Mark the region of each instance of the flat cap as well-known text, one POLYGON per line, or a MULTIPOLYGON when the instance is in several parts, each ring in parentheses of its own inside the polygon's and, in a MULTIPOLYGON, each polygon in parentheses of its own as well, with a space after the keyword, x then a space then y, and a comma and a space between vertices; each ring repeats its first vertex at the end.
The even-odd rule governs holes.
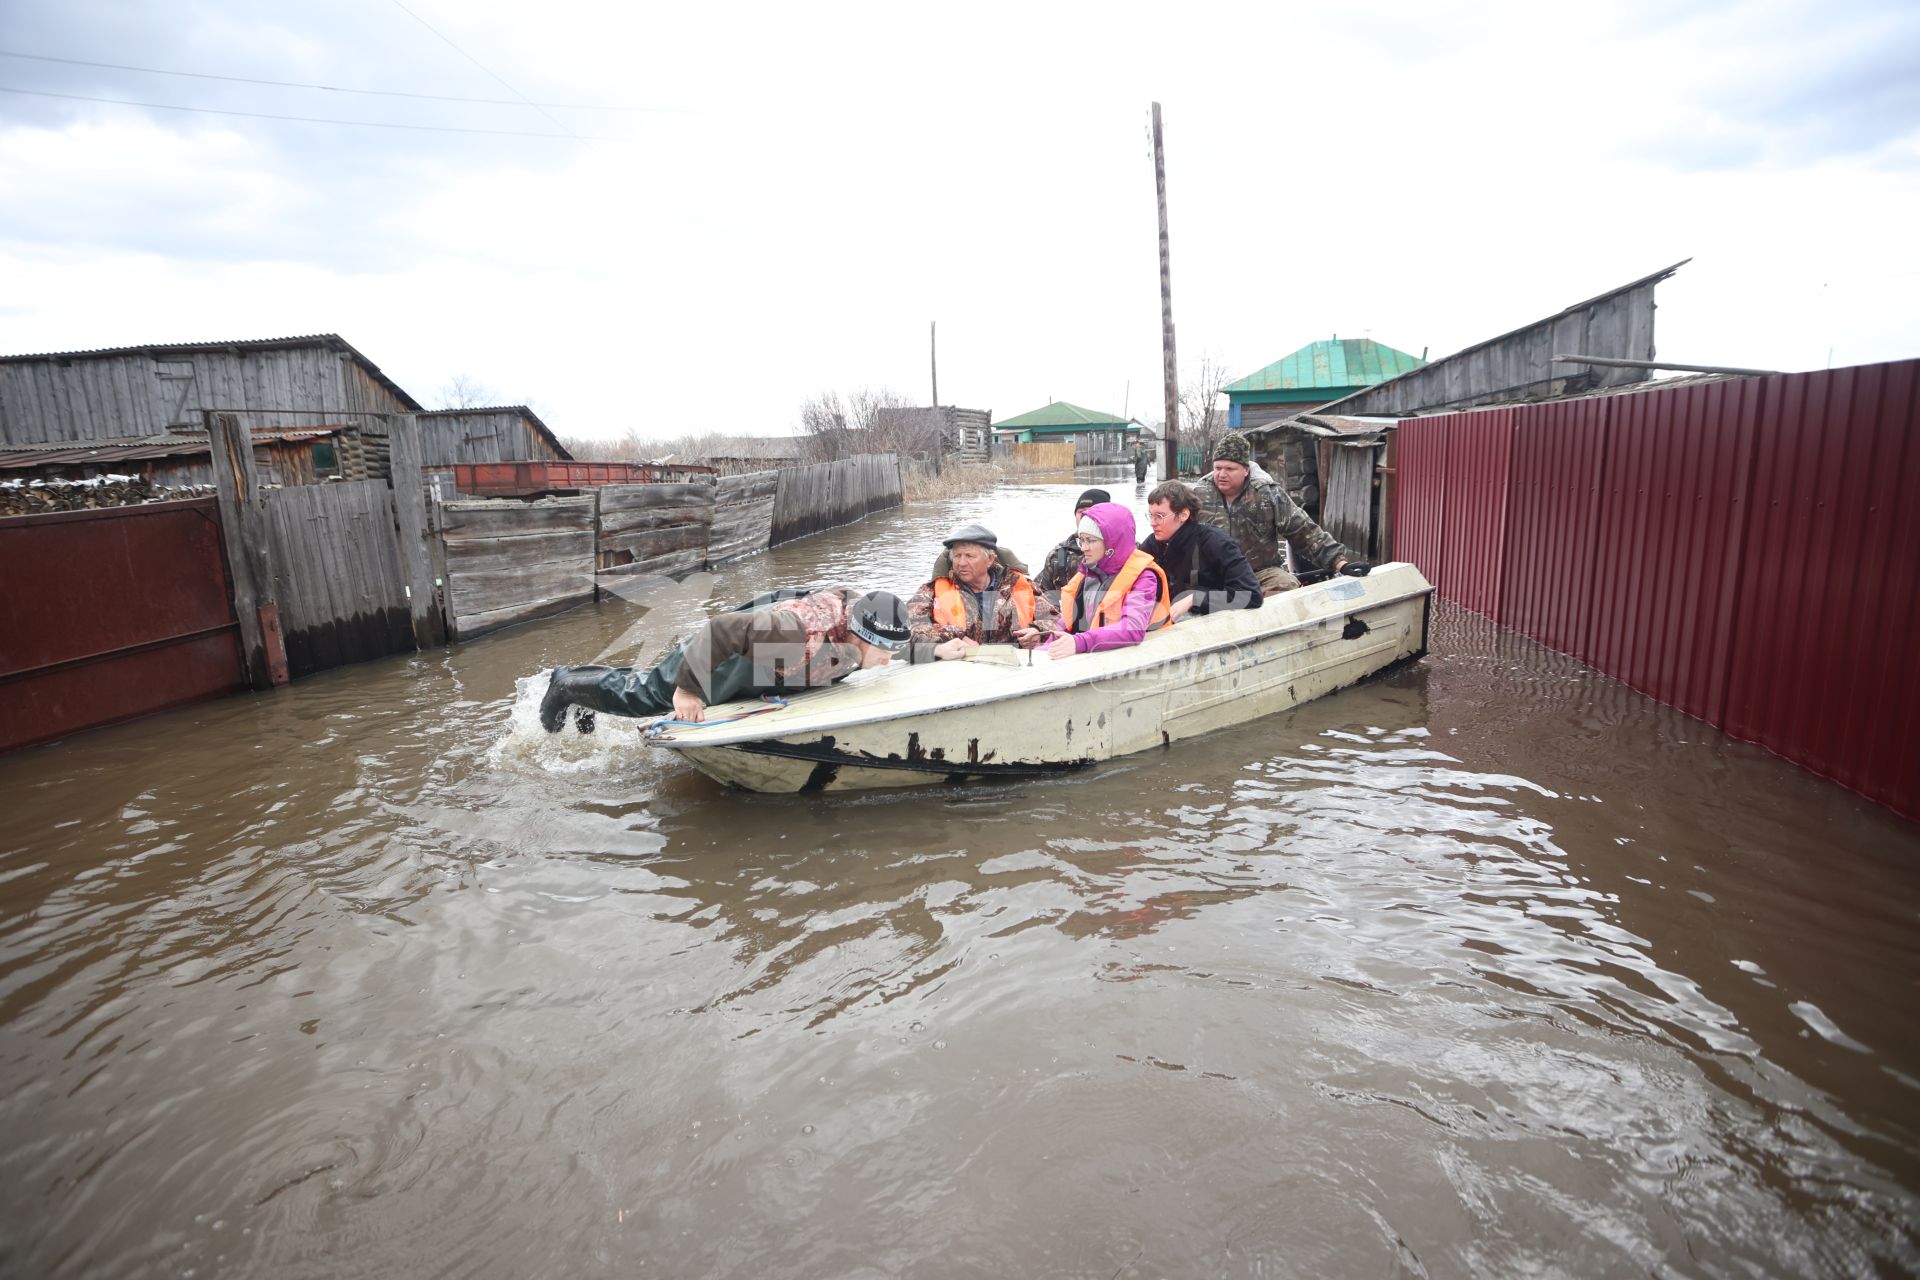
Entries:
POLYGON ((997 536, 990 530, 978 523, 971 523, 961 527, 943 539, 943 544, 949 548, 958 543, 973 543, 997 551, 997 536))

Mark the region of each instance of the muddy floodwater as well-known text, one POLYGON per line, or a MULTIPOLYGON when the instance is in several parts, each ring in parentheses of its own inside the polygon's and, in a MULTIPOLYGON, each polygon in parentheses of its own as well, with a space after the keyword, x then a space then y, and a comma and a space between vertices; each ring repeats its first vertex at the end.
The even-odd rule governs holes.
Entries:
MULTIPOLYGON (((605 716, 593 737, 537 730, 535 675, 558 661, 642 660, 715 609, 772 586, 837 581, 910 589, 953 524, 982 518, 1032 561, 1066 533, 1080 479, 886 513, 699 577, 437 652, 346 669, 0 757, 0 1275, 97 1277, 694 1276, 1871 1276, 1920 1270, 1920 827, 1472 616, 1439 604, 1425 661, 1289 713, 1060 779, 783 798, 725 791, 605 716)), ((1145 490, 1113 471, 1115 493, 1140 511, 1145 490)))

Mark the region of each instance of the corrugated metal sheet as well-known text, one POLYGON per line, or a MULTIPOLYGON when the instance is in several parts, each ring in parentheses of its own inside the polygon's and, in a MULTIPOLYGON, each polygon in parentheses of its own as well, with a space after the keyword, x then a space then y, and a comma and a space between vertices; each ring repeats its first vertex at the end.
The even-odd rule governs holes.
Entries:
POLYGON ((1734 626, 1750 642, 1737 647, 1728 692, 1726 727, 1911 816, 1920 817, 1920 668, 1913 629, 1920 621, 1920 529, 1914 499, 1920 484, 1920 361, 1765 378, 1765 401, 1754 436, 1752 491, 1734 626))
POLYGON ((1442 594, 1680 708, 1914 817, 1920 815, 1920 664, 1913 660, 1920 601, 1920 396, 1920 360, 1823 372, 1693 384, 1639 394, 1422 419, 1402 424, 1396 438, 1396 554, 1424 567, 1442 594))
POLYGON ((1310 343, 1277 361, 1222 388, 1229 395, 1291 389, 1344 389, 1375 385, 1424 366, 1425 360, 1370 339, 1334 339, 1310 343))
POLYGON ((0 598, 24 603, 0 630, 0 751, 238 689, 242 683, 238 630, 234 619, 217 507, 213 498, 99 510, 0 518, 0 598))
POLYGON ((1612 564, 1618 557, 1601 555, 1599 537, 1600 474, 1609 399, 1560 402, 1524 412, 1514 430, 1509 476, 1508 534, 1503 568, 1502 611, 1510 625, 1564 653, 1583 655, 1588 641, 1595 570, 1604 560, 1612 564))
POLYGON ((1067 429, 1087 427, 1125 427, 1129 421, 1107 413, 1090 410, 1062 401, 1056 401, 1042 407, 994 424, 995 431, 1050 428, 1067 429))

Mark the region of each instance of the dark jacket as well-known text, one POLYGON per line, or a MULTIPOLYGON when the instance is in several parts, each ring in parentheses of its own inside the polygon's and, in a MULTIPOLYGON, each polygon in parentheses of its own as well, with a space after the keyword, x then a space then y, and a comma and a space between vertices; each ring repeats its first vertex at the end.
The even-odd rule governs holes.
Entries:
POLYGON ((1189 591, 1194 592, 1193 615, 1202 615, 1215 609, 1258 608, 1264 600, 1251 565, 1231 536, 1193 515, 1164 543, 1149 535, 1138 547, 1154 557, 1167 575, 1170 593, 1174 599, 1189 591))
POLYGON ((1075 535, 1070 535, 1050 550, 1041 570, 1034 578, 1035 586, 1047 595, 1050 600, 1057 603, 1062 587, 1080 570, 1081 560, 1076 531, 1075 535))

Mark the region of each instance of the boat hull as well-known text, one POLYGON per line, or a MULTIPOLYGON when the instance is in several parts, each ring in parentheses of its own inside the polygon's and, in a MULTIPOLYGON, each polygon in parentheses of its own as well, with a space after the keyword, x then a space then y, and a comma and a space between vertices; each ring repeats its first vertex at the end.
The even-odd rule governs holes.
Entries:
POLYGON ((781 711, 733 725, 675 729, 652 739, 722 783, 760 792, 853 790, 1065 773, 1286 710, 1357 682, 1425 652, 1430 587, 1411 566, 1393 564, 1368 579, 1342 579, 1288 593, 1260 609, 1191 620, 1149 636, 1139 647, 1028 665, 1008 653, 997 663, 950 663, 883 672, 868 687, 810 693, 781 711))

